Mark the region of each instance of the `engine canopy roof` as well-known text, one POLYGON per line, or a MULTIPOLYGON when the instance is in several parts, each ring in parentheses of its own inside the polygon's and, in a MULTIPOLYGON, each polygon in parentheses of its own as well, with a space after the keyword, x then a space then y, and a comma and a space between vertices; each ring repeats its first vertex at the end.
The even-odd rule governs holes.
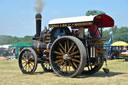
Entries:
POLYGON ((100 28, 109 27, 113 27, 114 25, 114 20, 109 16, 105 14, 100 14, 102 15, 88 16, 82 16, 76 17, 64 18, 54 19, 49 22, 49 27, 52 28, 57 27, 55 28, 64 27, 69 27, 67 26, 76 27, 90 27, 92 25, 96 25, 100 28))

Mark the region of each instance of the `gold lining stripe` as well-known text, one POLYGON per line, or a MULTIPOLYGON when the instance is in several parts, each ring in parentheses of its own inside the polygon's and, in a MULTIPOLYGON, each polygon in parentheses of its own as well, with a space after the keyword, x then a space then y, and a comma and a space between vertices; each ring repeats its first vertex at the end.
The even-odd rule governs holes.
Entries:
POLYGON ((89 26, 93 24, 94 23, 90 21, 88 22, 84 22, 72 23, 68 23, 64 24, 66 23, 62 24, 49 24, 49 26, 50 28, 55 27, 61 27, 74 26, 74 27, 81 26, 89 26))
POLYGON ((36 18, 36 20, 41 20, 41 18, 36 18))

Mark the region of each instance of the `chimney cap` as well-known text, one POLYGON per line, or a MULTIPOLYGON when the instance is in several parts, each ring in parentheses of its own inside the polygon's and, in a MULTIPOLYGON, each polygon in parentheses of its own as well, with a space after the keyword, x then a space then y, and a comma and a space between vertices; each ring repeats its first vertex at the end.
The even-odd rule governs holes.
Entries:
POLYGON ((42 18, 42 15, 38 13, 37 15, 36 13, 36 18, 42 18))

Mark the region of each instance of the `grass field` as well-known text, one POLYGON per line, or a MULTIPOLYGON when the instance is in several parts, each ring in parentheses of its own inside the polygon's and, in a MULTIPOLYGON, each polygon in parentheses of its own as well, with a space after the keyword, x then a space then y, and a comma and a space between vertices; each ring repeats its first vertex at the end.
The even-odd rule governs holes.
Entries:
MULTIPOLYGON (((44 73, 40 65, 39 64, 35 74, 33 75, 28 75, 22 74, 18 66, 17 60, 5 60, 4 58, 0 57, 0 85, 128 85, 128 62, 124 61, 123 59, 117 60, 109 60, 108 62, 108 66, 110 70, 110 74, 105 74, 102 69, 97 73, 89 76, 85 75, 82 75, 77 78, 66 78, 55 76, 57 75, 52 72, 50 72, 44 73)), ((104 65, 103 67, 105 67, 104 65)))

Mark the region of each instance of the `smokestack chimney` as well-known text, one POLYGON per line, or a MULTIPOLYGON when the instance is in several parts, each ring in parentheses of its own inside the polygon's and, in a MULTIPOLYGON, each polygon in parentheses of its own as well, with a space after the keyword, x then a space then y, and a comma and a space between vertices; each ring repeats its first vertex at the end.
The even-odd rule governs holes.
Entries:
POLYGON ((36 33, 35 37, 38 38, 39 38, 41 30, 41 21, 42 17, 40 13, 36 14, 36 33))

